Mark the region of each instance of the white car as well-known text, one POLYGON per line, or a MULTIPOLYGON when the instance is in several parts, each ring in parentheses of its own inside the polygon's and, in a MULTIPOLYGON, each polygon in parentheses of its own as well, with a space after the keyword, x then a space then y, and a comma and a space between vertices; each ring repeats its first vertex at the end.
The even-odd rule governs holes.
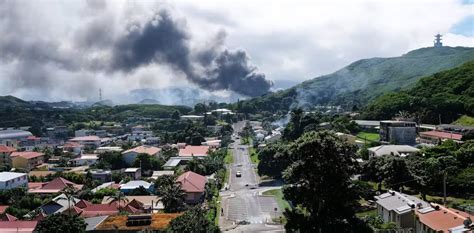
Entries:
POLYGON ((242 176, 241 171, 237 171, 236 173, 236 177, 241 177, 242 176))

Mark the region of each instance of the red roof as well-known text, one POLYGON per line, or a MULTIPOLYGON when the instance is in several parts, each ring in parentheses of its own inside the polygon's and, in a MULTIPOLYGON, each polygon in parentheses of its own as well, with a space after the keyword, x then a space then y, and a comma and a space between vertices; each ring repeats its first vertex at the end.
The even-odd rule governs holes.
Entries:
POLYGON ((14 157, 22 157, 26 159, 30 159, 42 156, 44 156, 44 154, 43 153, 35 152, 14 152, 9 156, 14 157))
POLYGON ((0 214, 1 214, 5 213, 6 209, 10 206, 7 205, 0 205, 0 214))
POLYGON ((25 139, 30 140, 40 140, 40 138, 33 135, 31 136, 29 136, 25 139))
POLYGON ((88 206, 82 210, 81 216, 84 217, 93 217, 98 216, 113 215, 118 213, 119 211, 116 204, 93 204, 89 206, 88 206))
POLYGON ((191 171, 187 171, 189 172, 184 173, 178 177, 176 181, 181 183, 181 185, 182 189, 186 192, 192 193, 193 192, 203 192, 205 191, 206 177, 203 176, 198 174, 191 171))
POLYGON ((80 200, 79 202, 75 204, 75 208, 76 207, 83 209, 86 208, 88 206, 92 205, 92 203, 85 200, 80 200))
POLYGON ((5 233, 14 233, 12 232, 18 233, 22 233, 33 232, 38 222, 36 221, 0 221, 0 232, 5 233))
POLYGON ((209 146, 186 146, 185 148, 181 149, 179 149, 179 156, 206 156, 209 150, 209 146))
POLYGON ((68 142, 64 144, 63 147, 64 148, 70 148, 83 147, 82 145, 76 142, 68 142))
POLYGON ((83 210, 81 208, 74 206, 70 206, 72 207, 64 211, 66 212, 64 213, 80 215, 81 214, 83 210))
POLYGON ((452 133, 447 132, 435 131, 428 131, 426 132, 420 132, 420 136, 431 137, 443 139, 446 139, 461 140, 463 136, 464 135, 452 133))
POLYGON ((29 192, 34 193, 57 193, 63 190, 63 189, 69 185, 71 185, 77 190, 81 190, 83 185, 79 185, 65 179, 61 177, 57 177, 51 181, 46 183, 40 187, 36 188, 32 188, 38 185, 30 186, 29 184, 29 192))
POLYGON ((422 214, 418 212, 419 219, 423 224, 436 231, 442 231, 448 233, 450 228, 456 227, 462 225, 464 220, 469 216, 472 220, 474 217, 474 215, 470 215, 464 212, 458 210, 447 208, 443 206, 435 204, 435 205, 439 206, 439 210, 436 210, 422 214))
POLYGON ((0 145, 0 153, 6 153, 15 152, 16 150, 15 148, 3 145, 0 145))
POLYGON ((40 221, 46 218, 48 216, 43 212, 41 211, 38 215, 33 218, 33 220, 38 221, 40 221))

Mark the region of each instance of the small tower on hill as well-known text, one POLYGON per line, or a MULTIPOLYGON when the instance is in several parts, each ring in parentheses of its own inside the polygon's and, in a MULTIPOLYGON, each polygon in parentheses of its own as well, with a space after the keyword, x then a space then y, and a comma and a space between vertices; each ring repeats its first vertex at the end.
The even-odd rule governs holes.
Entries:
POLYGON ((442 39, 442 35, 438 33, 438 34, 435 35, 434 46, 435 47, 442 47, 443 45, 441 41, 442 39))

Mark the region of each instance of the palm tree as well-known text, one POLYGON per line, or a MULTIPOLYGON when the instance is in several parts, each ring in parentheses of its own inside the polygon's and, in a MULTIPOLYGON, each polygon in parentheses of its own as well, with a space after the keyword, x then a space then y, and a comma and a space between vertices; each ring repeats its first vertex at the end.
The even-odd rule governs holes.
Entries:
POLYGON ((164 186, 162 186, 160 191, 158 195, 161 199, 162 204, 163 202, 165 212, 170 213, 179 212, 177 211, 181 210, 184 205, 184 201, 186 193, 182 190, 180 185, 175 183, 172 184, 164 186))
POLYGON ((116 202, 118 203, 118 208, 121 213, 122 209, 122 201, 127 202, 129 201, 125 194, 119 191, 118 191, 113 194, 113 195, 108 197, 107 200, 111 200, 111 202, 109 203, 116 202))
POLYGON ((68 185, 60 192, 66 197, 61 197, 58 199, 67 200, 68 202, 68 209, 70 215, 71 213, 70 209, 71 207, 71 201, 74 202, 75 202, 76 194, 76 190, 72 185, 68 185))

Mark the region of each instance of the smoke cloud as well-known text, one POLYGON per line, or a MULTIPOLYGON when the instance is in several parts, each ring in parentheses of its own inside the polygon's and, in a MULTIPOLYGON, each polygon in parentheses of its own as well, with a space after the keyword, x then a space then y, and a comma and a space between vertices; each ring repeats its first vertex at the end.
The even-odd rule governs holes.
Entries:
POLYGON ((245 51, 241 50, 231 51, 221 48, 225 37, 225 33, 219 33, 216 40, 206 49, 196 52, 197 54, 193 56, 189 43, 190 37, 183 26, 174 21, 168 11, 162 10, 141 28, 140 25, 131 25, 127 35, 119 40, 114 49, 113 55, 112 70, 121 70, 126 72, 130 72, 139 67, 153 63, 164 63, 169 65, 178 71, 183 73, 188 80, 207 90, 231 90, 244 95, 251 96, 257 96, 268 92, 272 84, 265 79, 265 75, 255 72, 257 68, 249 64, 249 57, 245 51))
MULTIPOLYGON (((15 93, 37 93, 54 99, 61 91, 68 90, 71 96, 86 97, 97 92, 103 82, 128 83, 143 83, 143 78, 149 81, 150 75, 142 75, 143 70, 157 71, 154 67, 166 67, 157 70, 170 70, 171 72, 153 74, 155 81, 145 83, 159 84, 161 76, 171 77, 177 83, 182 82, 183 77, 200 88, 209 91, 227 90, 246 96, 256 96, 268 92, 272 83, 265 79, 265 75, 257 72, 257 68, 251 64, 248 54, 242 50, 230 50, 225 47, 226 31, 220 31, 203 46, 195 42, 187 27, 185 19, 175 19, 170 9, 160 9, 153 14, 144 14, 138 8, 139 18, 130 15, 131 9, 119 16, 116 9, 111 10, 105 1, 87 1, 79 22, 70 29, 65 30, 66 34, 63 38, 59 37, 63 32, 56 32, 52 23, 56 23, 58 19, 47 21, 38 20, 37 26, 34 17, 42 14, 31 14, 36 6, 14 1, 0 1, 0 76, 0 92, 15 93)), ((147 86, 147 88, 162 88, 159 86, 147 86)), ((135 85, 129 88, 143 88, 135 85)))

